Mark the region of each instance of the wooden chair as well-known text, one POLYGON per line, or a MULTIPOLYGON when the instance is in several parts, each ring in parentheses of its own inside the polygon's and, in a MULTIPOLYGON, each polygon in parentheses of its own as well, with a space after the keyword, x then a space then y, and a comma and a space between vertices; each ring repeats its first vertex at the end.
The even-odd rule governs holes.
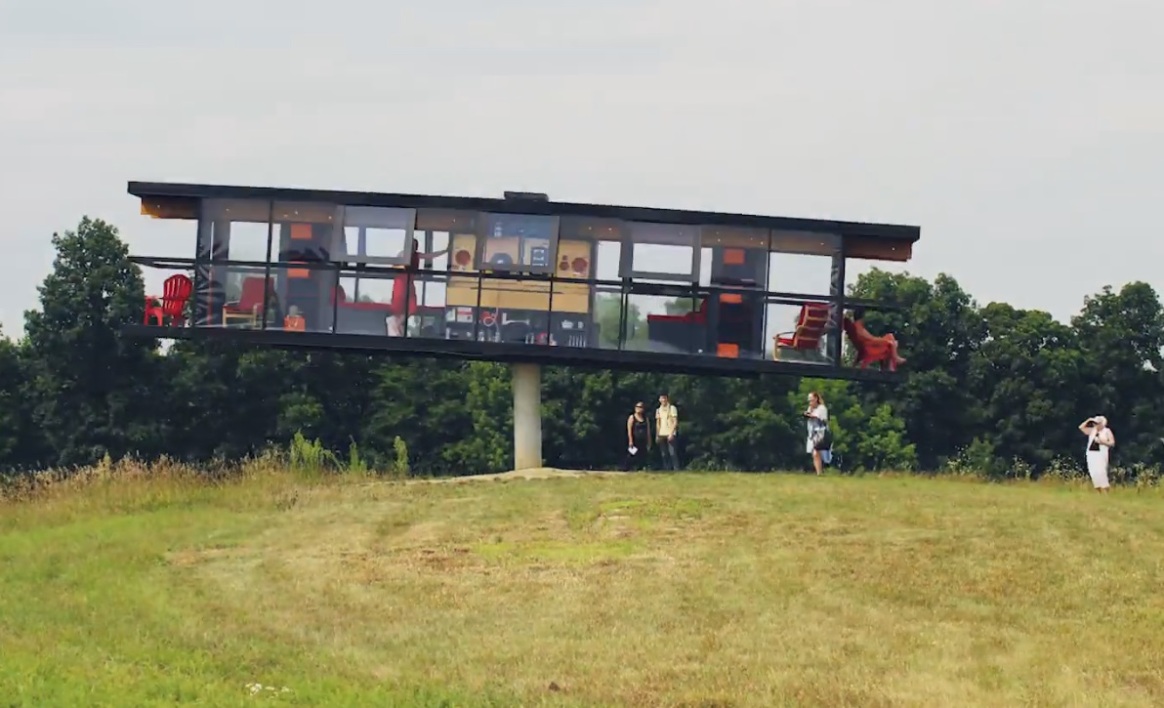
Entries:
POLYGON ((798 352, 819 352, 821 343, 829 318, 829 305, 825 303, 804 303, 796 320, 795 331, 779 333, 773 337, 775 344, 773 355, 774 360, 780 360, 781 350, 790 350, 798 352))
POLYGON ((152 319, 159 326, 164 326, 168 318, 172 327, 185 325, 185 310, 187 302, 192 293, 193 287, 191 279, 183 274, 175 274, 164 280, 162 296, 146 296, 143 322, 149 325, 152 319))
POLYGON ((253 276, 243 279, 239 300, 225 303, 222 310, 222 325, 227 326, 236 322, 254 327, 260 322, 266 302, 265 296, 271 289, 269 280, 262 276, 253 276))

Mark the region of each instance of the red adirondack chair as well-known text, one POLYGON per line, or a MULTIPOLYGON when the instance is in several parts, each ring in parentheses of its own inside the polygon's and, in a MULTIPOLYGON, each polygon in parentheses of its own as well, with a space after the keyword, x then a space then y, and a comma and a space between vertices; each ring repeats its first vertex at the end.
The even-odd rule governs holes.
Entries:
POLYGON ((883 370, 896 371, 897 366, 907 361, 897 354, 897 342, 892 332, 879 336, 872 335, 865 327, 863 320, 855 320, 847 316, 842 321, 844 330, 856 352, 858 366, 863 369, 872 363, 878 363, 883 370))
POLYGON ((164 280, 162 296, 146 296, 143 323, 150 324, 152 319, 159 326, 164 326, 168 317, 171 326, 181 326, 185 324, 185 306, 192 293, 193 285, 191 279, 183 274, 175 274, 164 280))

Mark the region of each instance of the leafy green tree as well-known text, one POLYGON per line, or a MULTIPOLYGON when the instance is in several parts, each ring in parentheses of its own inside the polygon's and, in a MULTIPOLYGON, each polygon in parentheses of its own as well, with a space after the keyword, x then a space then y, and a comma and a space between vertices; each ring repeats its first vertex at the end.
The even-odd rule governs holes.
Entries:
MULTIPOLYGON (((294 412, 283 413, 280 405, 284 387, 294 385, 295 380, 288 360, 289 352, 249 348, 223 341, 176 342, 164 359, 170 394, 168 403, 161 415, 169 442, 169 454, 180 459, 194 460, 214 458, 235 459, 257 452, 269 444, 287 445, 295 432, 292 425, 279 430, 280 415, 296 416, 294 412)), ((308 427, 303 436, 313 440, 315 429, 308 427)))
POLYGON ((625 421, 635 400, 648 400, 649 388, 643 385, 644 375, 605 370, 546 367, 543 371, 543 454, 549 465, 567 468, 611 469, 620 464, 626 447, 625 421))
MULTIPOLYGON (((836 450, 850 470, 957 468, 997 477, 1046 469, 1083 446, 1075 426, 1086 415, 1105 413, 1117 431, 1117 460, 1164 465, 1163 416, 1155 402, 1164 394, 1164 309, 1155 291, 1145 283, 1133 283, 1086 298, 1081 312, 1070 323, 998 302, 980 308, 952 277, 924 278, 875 270, 861 276, 849 291, 855 296, 899 302, 901 310, 868 313, 867 324, 873 333, 893 332, 900 340, 909 378, 898 386, 767 376, 744 379, 553 367, 543 369, 543 451, 549 465, 577 468, 612 468, 622 460, 626 419, 634 402, 642 399, 652 417, 659 393, 667 392, 680 410, 680 452, 686 466, 709 469, 808 468, 802 412, 808 390, 820 391, 829 405, 836 450)), ((106 454, 168 455, 190 460, 233 459, 296 438, 320 440, 326 452, 348 458, 350 444, 382 470, 394 469, 404 450, 408 468, 422 474, 458 474, 505 470, 512 464, 512 397, 508 364, 375 357, 357 353, 285 351, 202 341, 176 343, 162 355, 155 342, 125 339, 120 326, 140 320, 144 297, 141 280, 113 226, 86 217, 75 231, 53 236, 58 258, 40 289, 41 307, 26 314, 27 337, 17 343, 0 336, 0 469, 89 463, 106 454)), ((599 297, 596 314, 605 346, 617 344, 618 297, 599 297)), ((631 341, 646 339, 645 318, 632 306, 628 322, 631 341)), ((668 301, 667 312, 687 312, 689 302, 668 301)))
POLYGON ((864 409, 876 410, 881 403, 890 403, 893 410, 905 423, 908 440, 917 445, 918 464, 927 469, 937 468, 952 452, 969 444, 983 419, 983 407, 966 385, 972 364, 986 336, 986 325, 974 301, 951 276, 939 275, 932 284, 922 278, 905 274, 894 274, 875 269, 860 276, 851 289, 853 296, 900 303, 901 311, 869 312, 865 323, 874 334, 893 332, 901 344, 900 353, 907 358, 908 379, 901 386, 871 386, 863 389, 864 409))
POLYGON ((872 415, 862 422, 859 434, 856 435, 855 456, 858 469, 908 471, 917 469, 917 459, 916 446, 907 440, 904 421, 894 413, 889 404, 881 403, 875 410, 872 415))
POLYGON ((31 369, 27 354, 27 349, 23 342, 13 342, 0 331, 0 470, 12 470, 34 467, 42 461, 45 453, 43 437, 40 428, 33 423, 29 391, 29 373, 31 369))
POLYGON ((309 351, 285 352, 281 363, 285 370, 283 382, 272 382, 280 393, 279 414, 275 433, 281 440, 297 431, 303 431, 321 439, 328 448, 338 453, 348 448, 352 441, 358 441, 370 451, 389 452, 393 450, 393 438, 374 441, 361 439, 362 426, 375 409, 371 384, 378 371, 389 369, 396 363, 382 357, 377 358, 353 352, 309 351))
POLYGON ((1083 399, 1074 411, 1077 418, 1103 413, 1108 418, 1117 434, 1116 455, 1123 459, 1164 464, 1164 450, 1159 442, 1164 421, 1158 402, 1164 392, 1161 375, 1164 370, 1164 315, 1158 295, 1149 284, 1133 281, 1116 292, 1107 286, 1099 294, 1086 298, 1081 313, 1072 320, 1083 356, 1083 399))
POLYGON ((122 325, 142 320, 144 301, 143 281, 137 268, 129 262, 127 248, 112 225, 85 217, 74 231, 53 235, 52 242, 57 252, 52 271, 39 288, 41 309, 25 313, 27 341, 32 364, 30 393, 33 398, 32 422, 42 430, 58 465, 90 464, 108 454, 116 458, 131 453, 153 456, 164 452, 157 416, 159 402, 164 401, 155 341, 124 338, 119 331, 122 325))
POLYGON ((383 359, 377 362, 372 375, 374 382, 362 431, 362 443, 380 466, 385 454, 394 454, 394 439, 399 436, 407 445, 413 472, 421 474, 461 474, 478 471, 473 465, 483 464, 479 447, 474 441, 474 414, 484 417, 512 415, 499 401, 495 410, 476 411, 466 399, 470 363, 419 359, 404 360, 383 359))
POLYGON ((801 421, 786 409, 786 399, 789 387, 795 385, 795 379, 777 376, 736 379, 701 376, 670 376, 659 379, 658 392, 667 392, 680 413, 679 435, 682 462, 700 469, 731 468, 753 470, 766 470, 784 466, 792 457, 792 431, 801 421))
POLYGON ((466 386, 463 401, 472 421, 472 428, 468 435, 450 443, 444 458, 458 473, 473 472, 496 472, 511 468, 513 461, 513 421, 511 377, 508 366, 487 362, 471 362, 464 366, 466 386))
POLYGON ((695 301, 689 297, 687 298, 670 298, 664 302, 664 310, 667 315, 686 315, 699 307, 700 301, 695 301))
POLYGON ((972 364, 968 384, 970 390, 983 408, 981 432, 989 437, 994 454, 1006 461, 1018 459, 1037 470, 1045 467, 1076 443, 1081 392, 1086 360, 1073 330, 1044 312, 1018 310, 1006 304, 992 303, 981 311, 988 333, 972 364))

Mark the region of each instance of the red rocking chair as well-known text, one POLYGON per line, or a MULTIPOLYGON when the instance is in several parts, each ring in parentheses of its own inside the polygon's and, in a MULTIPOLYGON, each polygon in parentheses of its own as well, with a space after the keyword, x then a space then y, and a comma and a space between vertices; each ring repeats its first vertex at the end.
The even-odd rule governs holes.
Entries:
POLYGON ((827 325, 829 313, 829 305, 825 303, 805 303, 801 308, 795 323, 795 330, 790 332, 782 332, 773 337, 775 344, 773 352, 773 358, 779 360, 782 351, 794 351, 800 353, 812 353, 819 352, 822 338, 827 325))
POLYGON ((185 324, 185 306, 192 293, 193 285, 191 279, 183 274, 176 274, 171 276, 164 281, 163 294, 160 298, 156 296, 146 296, 143 323, 150 324, 152 319, 159 326, 164 326, 167 318, 172 326, 181 326, 185 324))

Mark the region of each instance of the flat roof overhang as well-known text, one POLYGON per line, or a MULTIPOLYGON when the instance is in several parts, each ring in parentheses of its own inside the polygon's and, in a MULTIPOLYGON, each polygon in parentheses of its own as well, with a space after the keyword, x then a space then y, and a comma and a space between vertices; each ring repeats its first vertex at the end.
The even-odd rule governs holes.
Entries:
POLYGON ((646 372, 719 376, 729 378, 754 378, 765 374, 888 383, 901 381, 906 373, 807 363, 625 350, 496 343, 416 337, 391 337, 372 335, 192 327, 172 327, 138 324, 122 325, 121 332, 129 337, 231 343, 249 346, 350 352, 368 354, 382 354, 408 357, 490 361, 500 363, 524 363, 646 372))
POLYGON ((739 214, 645 207, 575 203, 523 198, 508 199, 324 190, 288 188, 129 181, 128 193, 143 200, 259 199, 274 201, 319 202, 372 207, 491 211, 517 214, 571 216, 686 225, 712 225, 801 231, 834 234, 850 239, 878 239, 912 245, 920 239, 920 226, 739 214))

